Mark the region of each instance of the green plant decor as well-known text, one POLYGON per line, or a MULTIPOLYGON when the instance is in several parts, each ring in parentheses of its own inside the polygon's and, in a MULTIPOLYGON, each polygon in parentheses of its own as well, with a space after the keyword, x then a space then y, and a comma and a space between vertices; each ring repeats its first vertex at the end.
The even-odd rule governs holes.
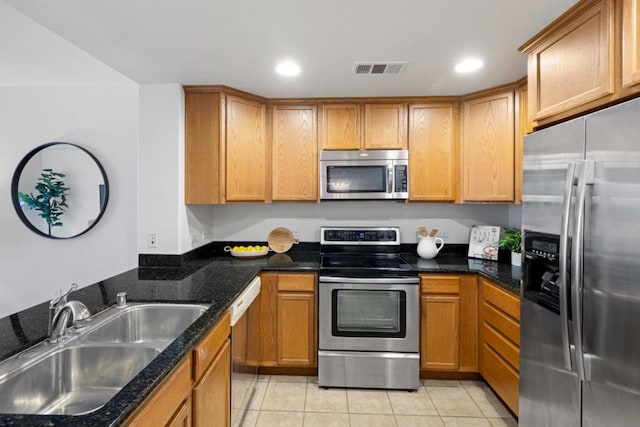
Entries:
POLYGON ((504 232, 499 241, 498 245, 500 249, 508 250, 512 252, 519 253, 521 252, 521 229, 514 229, 512 230, 508 230, 504 232))
POLYGON ((41 175, 38 179, 35 189, 39 194, 34 196, 34 193, 26 194, 18 191, 18 198, 26 205, 29 210, 35 210, 39 212, 38 215, 46 221, 48 226, 48 235, 51 236, 53 227, 64 225, 60 219, 68 206, 66 200, 69 189, 61 178, 66 176, 61 173, 55 172, 51 169, 43 169, 41 175))

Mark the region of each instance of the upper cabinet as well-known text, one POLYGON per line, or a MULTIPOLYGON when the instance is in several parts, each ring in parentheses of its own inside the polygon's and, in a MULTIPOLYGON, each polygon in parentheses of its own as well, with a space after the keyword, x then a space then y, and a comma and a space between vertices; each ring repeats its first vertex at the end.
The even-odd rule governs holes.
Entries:
POLYGON ((221 160, 220 155, 223 142, 224 112, 224 95, 217 92, 193 92, 185 91, 185 204, 212 204, 221 202, 221 191, 220 184, 221 172, 220 168, 221 160))
POLYGON ((514 171, 515 149, 514 118, 514 88, 508 88, 491 94, 466 100, 462 105, 462 200, 468 202, 483 202, 490 201, 513 202, 515 191, 514 171))
POLYGON ((322 126, 321 137, 323 150, 356 150, 360 149, 361 139, 361 108, 360 104, 324 104, 322 107, 322 126))
POLYGON ((519 49, 528 54, 529 116, 540 125, 545 125, 608 105, 637 94, 640 90, 640 53, 638 21, 640 17, 638 7, 639 0, 585 0, 578 3, 519 49))
POLYGON ((321 133, 321 150, 366 150, 389 149, 407 149, 407 111, 406 104, 377 103, 363 104, 358 103, 338 104, 327 103, 322 106, 321 133))
POLYGON ((234 96, 227 96, 226 115, 226 144, 224 148, 226 201, 267 201, 267 185, 269 174, 270 160, 268 142, 266 136, 266 108, 264 104, 234 96))
POLYGON ((267 133, 266 104, 257 100, 227 94, 216 87, 185 87, 185 204, 212 204, 229 202, 266 201, 270 198, 269 186, 271 163, 271 155, 267 133))
POLYGON ((384 104, 365 104, 365 118, 364 143, 362 148, 367 149, 407 149, 407 112, 405 104, 384 104))
POLYGON ((623 0, 622 5, 623 5, 622 36, 622 86, 628 88, 637 85, 640 81, 640 15, 639 0, 623 0))
POLYGON ((317 109, 316 105, 274 105, 272 109, 272 200, 276 201, 293 200, 317 201, 318 197, 318 168, 317 109))
POLYGON ((408 140, 409 156, 409 201, 455 201, 458 187, 457 133, 458 119, 458 104, 450 103, 437 104, 418 104, 409 106, 409 136, 408 140))

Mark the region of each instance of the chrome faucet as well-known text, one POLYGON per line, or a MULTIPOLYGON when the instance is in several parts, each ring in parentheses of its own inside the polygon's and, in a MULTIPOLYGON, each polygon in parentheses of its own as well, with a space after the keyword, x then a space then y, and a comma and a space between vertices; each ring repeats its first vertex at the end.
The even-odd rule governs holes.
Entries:
POLYGON ((73 328, 81 328, 85 322, 91 315, 87 307, 80 301, 67 301, 69 294, 73 291, 77 289, 77 284, 74 283, 65 294, 51 300, 49 308, 48 342, 53 343, 58 343, 66 336, 67 330, 67 325, 71 316, 73 328))

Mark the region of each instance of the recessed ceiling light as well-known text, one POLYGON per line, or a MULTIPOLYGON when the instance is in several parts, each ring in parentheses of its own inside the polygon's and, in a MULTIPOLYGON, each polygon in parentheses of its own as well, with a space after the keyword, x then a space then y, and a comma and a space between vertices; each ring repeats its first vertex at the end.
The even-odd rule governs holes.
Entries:
POLYGON ((299 74, 301 70, 299 65, 294 62, 289 60, 285 60, 277 64, 276 68, 276 72, 281 75, 286 76, 295 76, 299 74))
POLYGON ((479 59, 475 58, 468 58, 459 62, 455 67, 455 71, 459 73, 468 73, 476 71, 483 66, 483 61, 479 59))

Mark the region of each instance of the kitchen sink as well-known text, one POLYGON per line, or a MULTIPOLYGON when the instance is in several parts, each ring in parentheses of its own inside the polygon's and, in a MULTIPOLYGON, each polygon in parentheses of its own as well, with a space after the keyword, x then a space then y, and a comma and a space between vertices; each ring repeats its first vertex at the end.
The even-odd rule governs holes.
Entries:
POLYGON ((163 343, 168 344, 185 330, 201 315, 209 308, 203 305, 181 304, 155 304, 129 305, 122 309, 115 309, 117 314, 96 327, 84 337, 85 341, 107 343, 163 343))
POLYGON ((21 371, 16 372, 0 385, 0 413, 66 414, 77 415, 93 411, 106 403, 129 381, 160 353, 158 349, 148 348, 122 347, 78 346, 55 351, 36 363, 21 371))
POLYGON ((83 328, 69 331, 66 338, 58 343, 42 342, 0 363, 0 413, 79 415, 97 410, 105 404, 200 316, 208 309, 209 305, 186 304, 135 303, 120 307, 114 306, 92 317, 83 328))

